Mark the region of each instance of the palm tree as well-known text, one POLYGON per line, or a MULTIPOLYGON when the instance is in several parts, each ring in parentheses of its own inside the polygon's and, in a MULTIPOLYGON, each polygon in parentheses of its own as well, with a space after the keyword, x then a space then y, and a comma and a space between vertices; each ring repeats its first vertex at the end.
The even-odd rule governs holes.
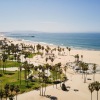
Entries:
POLYGON ((83 70, 84 78, 84 83, 86 83, 87 72, 88 68, 88 64, 87 64, 83 62, 82 61, 79 65, 82 69, 83 70))
POLYGON ((93 64, 93 70, 94 76, 93 74, 93 79, 95 82, 95 78, 96 68, 96 64, 93 64))
POLYGON ((4 94, 2 90, 0 90, 0 96, 1 100, 2 100, 4 94))
POLYGON ((40 85, 40 97, 41 95, 42 84, 41 86, 42 83, 42 80, 40 80, 42 76, 42 72, 39 72, 38 74, 40 85))
POLYGON ((45 67, 43 65, 42 70, 42 96, 43 94, 43 84, 45 81, 45 67))
POLYGON ((52 66, 53 64, 54 58, 51 58, 52 66))
POLYGON ((46 82, 48 81, 48 77, 44 75, 43 77, 43 81, 45 84, 44 96, 45 96, 46 88, 46 82))
POLYGON ((9 94, 9 84, 6 84, 4 87, 5 91, 6 99, 7 100, 7 98, 9 94))
POLYGON ((79 65, 79 66, 82 71, 82 79, 83 77, 83 72, 84 62, 80 62, 79 65))
MULTIPOLYGON (((54 67, 54 71, 56 72, 56 82, 58 78, 58 73, 60 69, 61 63, 57 63, 54 67)), ((57 85, 56 83, 56 87, 57 89, 57 85)))
POLYGON ((5 51, 2 55, 3 67, 3 74, 4 72, 5 63, 8 57, 6 53, 5 55, 5 51))
POLYGON ((88 87, 88 88, 91 93, 91 100, 92 100, 92 94, 94 90, 94 88, 93 84, 90 83, 88 87))
POLYGON ((61 82, 62 82, 61 78, 62 72, 63 72, 61 68, 60 68, 59 72, 60 76, 60 88, 61 86, 61 82))
POLYGON ((98 92, 100 88, 100 83, 97 81, 93 83, 94 85, 94 87, 97 92, 97 100, 99 100, 98 97, 98 92))
POLYGON ((16 88, 14 89, 16 93, 16 100, 17 100, 17 94, 20 90, 18 85, 14 87, 16 88))
MULTIPOLYGON (((2 56, 0 56, 0 68, 2 68, 2 60, 2 56)), ((0 75, 2 75, 2 69, 0 71, 1 72, 0 75)))
POLYGON ((47 63, 48 59, 47 56, 45 60, 47 63))
POLYGON ((64 68, 65 74, 67 77, 66 72, 68 68, 66 65, 64 68))
MULTIPOLYGON (((17 59, 17 61, 20 65, 21 62, 20 55, 17 55, 16 57, 17 59)), ((19 79, 19 66, 18 68, 18 81, 19 79)))
POLYGON ((47 71, 47 75, 48 77, 48 73, 50 66, 49 64, 44 65, 46 66, 47 71))
POLYGON ((29 62, 25 61, 23 66, 25 70, 24 73, 25 71, 24 75, 25 79, 26 82, 27 76, 27 67, 28 63, 29 62))
POLYGON ((19 67, 20 75, 19 74, 20 78, 19 77, 20 81, 20 87, 21 85, 21 78, 22 66, 19 67))
POLYGON ((44 47, 43 45, 41 48, 42 49, 42 53, 43 53, 44 47))
POLYGON ((41 48, 41 45, 39 44, 36 46, 37 48, 38 53, 41 48))
POLYGON ((76 57, 77 61, 76 59, 77 64, 79 61, 79 55, 77 53, 76 57))
POLYGON ((14 91, 15 85, 13 84, 11 85, 10 86, 11 96, 13 91, 14 91))
POLYGON ((83 55, 81 55, 81 61, 83 61, 83 55))

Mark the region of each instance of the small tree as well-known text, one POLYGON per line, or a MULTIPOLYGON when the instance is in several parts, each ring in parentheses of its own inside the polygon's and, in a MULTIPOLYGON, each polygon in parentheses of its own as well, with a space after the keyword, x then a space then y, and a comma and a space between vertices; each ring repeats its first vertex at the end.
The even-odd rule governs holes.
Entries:
POLYGON ((17 94, 20 90, 18 85, 14 87, 16 88, 14 90, 16 93, 16 100, 17 100, 17 94))
POLYGON ((99 100, 98 97, 98 92, 100 88, 100 83, 97 81, 93 83, 94 85, 94 87, 97 92, 97 100, 99 100))
POLYGON ((95 78, 96 68, 96 64, 93 64, 93 72, 94 76, 93 74, 93 79, 95 82, 95 78))
POLYGON ((90 83, 88 87, 88 88, 91 93, 91 100, 92 100, 92 94, 94 90, 94 88, 93 84, 90 83))

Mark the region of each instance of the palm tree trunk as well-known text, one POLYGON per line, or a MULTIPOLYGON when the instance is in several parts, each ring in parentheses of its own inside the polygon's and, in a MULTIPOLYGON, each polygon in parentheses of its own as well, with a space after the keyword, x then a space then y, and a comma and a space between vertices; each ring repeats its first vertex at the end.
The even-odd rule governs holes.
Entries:
POLYGON ((83 71, 82 73, 82 80, 83 78, 83 71))
POLYGON ((45 88, 44 95, 45 97, 46 87, 46 81, 45 83, 45 88))
POLYGON ((20 87, 21 85, 21 70, 20 72, 20 87))
POLYGON ((41 95, 41 85, 40 87, 40 97, 41 95))
POLYGON ((86 79, 85 72, 84 73, 84 83, 86 83, 86 79))
POLYGON ((3 74, 4 72, 4 61, 3 63, 3 74))
MULTIPOLYGON (((56 82, 57 80, 57 71, 56 73, 56 82)), ((57 82, 56 84, 56 90, 57 88, 57 82)))
POLYGON ((7 100, 7 96, 6 95, 6 100, 7 100))
POLYGON ((60 88, 61 86, 61 74, 60 76, 60 88))
POLYGON ((98 100, 98 90, 97 92, 97 100, 98 100))
POLYGON ((19 79, 19 67, 18 69, 18 81, 19 79))
POLYGON ((91 100, 92 100, 92 91, 91 93, 91 100))
POLYGON ((94 72, 93 79, 95 82, 95 74, 94 72))
POLYGON ((16 100, 17 100, 17 93, 16 95, 16 100))
POLYGON ((43 95, 43 83, 42 85, 42 97, 43 95))

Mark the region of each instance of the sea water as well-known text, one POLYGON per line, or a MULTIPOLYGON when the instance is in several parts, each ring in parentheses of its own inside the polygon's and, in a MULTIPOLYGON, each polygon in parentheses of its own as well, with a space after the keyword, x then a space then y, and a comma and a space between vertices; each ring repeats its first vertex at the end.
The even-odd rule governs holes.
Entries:
POLYGON ((48 43, 52 45, 56 45, 69 47, 77 49, 83 49, 96 50, 100 50, 100 33, 38 33, 32 32, 34 33, 30 32, 32 33, 26 32, 24 32, 20 33, 22 32, 18 33, 20 32, 16 33, 12 32, 10 33, 6 33, 5 35, 13 38, 22 39, 36 42, 43 43, 48 43))

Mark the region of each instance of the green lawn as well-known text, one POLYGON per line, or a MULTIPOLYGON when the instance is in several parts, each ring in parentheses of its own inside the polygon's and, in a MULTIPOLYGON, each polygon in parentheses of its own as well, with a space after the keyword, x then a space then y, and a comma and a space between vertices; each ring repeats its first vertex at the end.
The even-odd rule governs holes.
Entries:
POLYGON ((0 83, 1 87, 2 85, 2 90, 4 88, 5 84, 10 84, 19 85, 20 86, 20 90, 21 94, 23 92, 25 92, 35 89, 35 88, 40 86, 40 85, 38 81, 33 82, 29 81, 28 83, 28 87, 27 84, 27 82, 25 82, 24 77, 24 71, 21 72, 21 86, 20 84, 20 80, 18 80, 18 71, 6 71, 5 75, 4 73, 2 77, 0 77, 0 81, 1 79, 2 83, 0 83))
POLYGON ((21 64, 15 61, 7 61, 3 63, 4 62, 0 61, 0 68, 1 66, 2 68, 4 63, 4 67, 9 68, 10 67, 19 67, 20 65, 21 64))

